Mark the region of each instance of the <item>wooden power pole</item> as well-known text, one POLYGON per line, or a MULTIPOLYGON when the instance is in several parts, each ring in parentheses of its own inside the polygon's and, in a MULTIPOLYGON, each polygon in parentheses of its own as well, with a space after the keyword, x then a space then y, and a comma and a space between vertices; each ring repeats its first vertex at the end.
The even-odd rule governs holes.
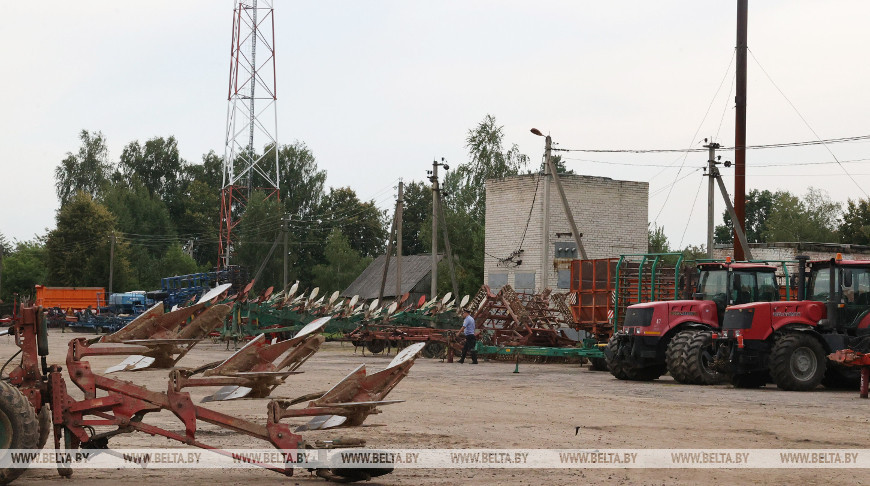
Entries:
POLYGON ((396 219, 396 252, 397 256, 396 269, 396 295, 398 299, 401 295, 402 265, 402 230, 403 208, 403 182, 400 180, 398 184, 398 195, 396 219))
MULTIPOLYGON (((736 84, 735 135, 735 173, 734 210, 737 218, 734 222, 735 227, 746 228, 745 219, 745 204, 746 160, 745 156, 746 138, 747 73, 748 0, 737 0, 736 84)), ((745 260, 746 248, 740 243, 735 231, 734 236, 734 257, 735 261, 745 260)))

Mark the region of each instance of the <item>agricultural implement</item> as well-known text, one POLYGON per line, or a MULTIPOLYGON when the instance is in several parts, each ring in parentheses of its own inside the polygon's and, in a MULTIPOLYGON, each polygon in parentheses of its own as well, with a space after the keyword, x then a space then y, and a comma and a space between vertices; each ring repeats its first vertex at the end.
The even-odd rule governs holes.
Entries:
MULTIPOLYGON (((268 377, 285 377, 304 357, 290 355, 276 365, 265 365, 278 349, 254 342, 219 365, 205 367, 214 370, 210 377, 192 378, 195 374, 179 368, 171 370, 166 392, 156 392, 130 382, 93 373, 87 357, 129 353, 130 348, 149 348, 138 344, 99 343, 81 337, 69 341, 65 367, 48 363, 48 333, 42 307, 24 307, 5 333, 14 335, 22 360, 10 373, 8 381, 0 381, 0 438, 7 449, 41 449, 53 430, 54 449, 105 449, 113 436, 137 431, 160 436, 227 456, 233 455, 203 442, 196 436, 199 422, 212 424, 262 440, 285 452, 361 446, 364 440, 307 441, 282 420, 288 418, 317 418, 299 430, 359 425, 380 406, 399 402, 383 399, 408 372, 422 346, 412 346, 400 353, 386 369, 369 376, 360 367, 329 392, 292 400, 270 400, 266 408, 266 424, 255 423, 194 404, 184 388, 192 386, 249 386, 254 392, 259 384, 268 390, 273 382, 255 383, 248 381, 268 377), (183 427, 183 431, 170 430, 144 421, 148 413, 170 410, 183 427), (68 380, 85 395, 77 400, 67 392, 68 380), (305 407, 293 407, 310 399, 305 407), (210 380, 207 384, 193 380, 210 380)), ((354 481, 389 473, 393 468, 357 469, 321 467, 314 470, 317 475, 329 480, 354 481)), ((9 483, 23 472, 22 468, 0 469, 0 484, 9 483)), ((278 467, 241 458, 245 462, 287 475, 293 475, 293 466, 278 467)), ((227 313, 231 307, 224 304, 207 305, 204 313, 227 313)), ((58 463, 58 474, 67 477, 73 473, 69 463, 58 463)), ((313 335, 313 330, 287 347, 297 346, 313 335)))

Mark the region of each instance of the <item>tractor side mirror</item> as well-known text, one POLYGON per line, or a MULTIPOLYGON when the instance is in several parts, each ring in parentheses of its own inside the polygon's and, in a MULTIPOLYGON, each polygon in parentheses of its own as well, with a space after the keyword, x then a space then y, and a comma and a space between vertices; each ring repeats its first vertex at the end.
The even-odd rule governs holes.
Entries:
POLYGON ((852 275, 853 277, 852 272, 850 269, 845 269, 843 275, 843 286, 847 288, 853 287, 852 286, 853 280, 852 275))

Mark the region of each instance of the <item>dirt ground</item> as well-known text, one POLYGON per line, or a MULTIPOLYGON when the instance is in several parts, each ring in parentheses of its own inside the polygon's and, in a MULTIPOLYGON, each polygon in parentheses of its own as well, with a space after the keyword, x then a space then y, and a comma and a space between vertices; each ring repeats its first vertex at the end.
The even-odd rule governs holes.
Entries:
MULTIPOLYGON (((341 437, 365 438, 369 447, 398 448, 602 448, 685 448, 783 448, 852 449, 865 448, 870 421, 870 401, 859 399, 857 391, 782 392, 771 385, 760 390, 736 390, 728 386, 703 387, 678 385, 668 375, 650 383, 619 382, 606 372, 594 372, 578 364, 523 364, 515 375, 513 362, 483 361, 477 366, 420 358, 388 398, 407 401, 382 408, 384 413, 369 417, 366 427, 302 433, 307 438, 323 439, 341 437)), ((574 470, 404 469, 364 484, 445 486, 475 484, 531 485, 592 483, 597 484, 870 484, 870 471, 839 469, 580 469, 574 470)), ((290 479, 269 471, 157 470, 78 470, 66 484, 107 485, 130 482, 218 484, 299 485, 328 484, 323 480, 301 472, 290 479)), ((384 368, 392 356, 361 356, 350 344, 328 343, 302 367, 303 374, 292 376, 273 395, 281 397, 295 397, 329 388, 359 364, 365 363, 370 372, 384 368)), ((266 443, 203 423, 196 438, 222 448, 268 448, 266 443)), ((266 400, 239 400, 210 404, 211 408, 265 424, 266 400)), ((203 341, 179 364, 192 368, 230 355, 224 345, 203 341)), ((175 447, 180 444, 140 433, 112 438, 110 448, 175 447)), ((167 370, 117 374, 156 391, 165 391, 167 370)), ((27 485, 56 484, 60 479, 54 470, 29 470, 14 484, 27 485)), ((50 363, 63 363, 70 334, 52 330, 50 363)), ((149 414, 145 422, 181 431, 180 424, 171 413, 149 414)), ((16 351, 13 340, 5 336, 0 339, 0 356, 4 361, 16 351)), ((91 358, 92 369, 99 371, 118 362, 124 357, 91 358)), ((214 389, 194 389, 190 389, 195 403, 214 389)))

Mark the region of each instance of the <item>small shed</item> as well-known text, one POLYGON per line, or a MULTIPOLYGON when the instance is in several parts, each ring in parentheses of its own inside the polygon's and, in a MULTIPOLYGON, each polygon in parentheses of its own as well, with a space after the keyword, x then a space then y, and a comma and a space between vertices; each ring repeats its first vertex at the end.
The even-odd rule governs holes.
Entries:
MULTIPOLYGON (((431 271, 432 259, 431 255, 410 255, 402 257, 402 271, 399 294, 410 293, 409 300, 416 300, 424 295, 429 296, 431 285, 431 271)), ((347 297, 358 295, 360 299, 367 300, 377 298, 383 277, 385 255, 380 255, 343 291, 342 296, 347 297)), ((396 257, 390 257, 384 293, 384 299, 392 299, 396 297, 396 257)), ((443 257, 439 254, 438 261, 443 257)))

